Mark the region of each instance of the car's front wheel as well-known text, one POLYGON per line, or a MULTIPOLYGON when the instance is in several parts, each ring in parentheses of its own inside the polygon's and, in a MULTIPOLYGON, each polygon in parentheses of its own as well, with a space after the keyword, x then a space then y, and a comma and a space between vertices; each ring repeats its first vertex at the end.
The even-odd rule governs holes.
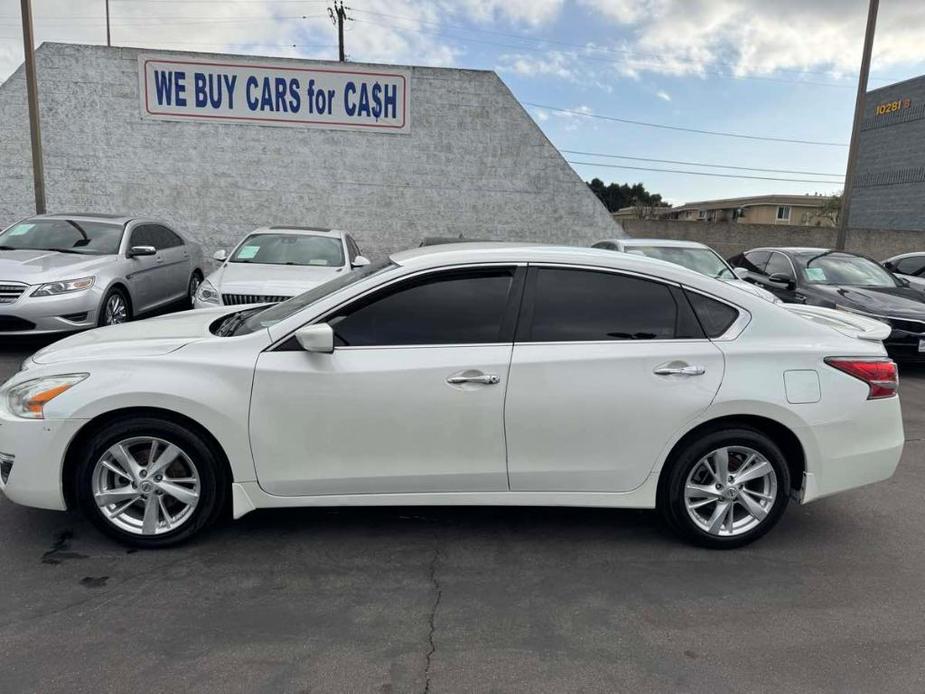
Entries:
POLYGON ((659 496, 659 508, 664 518, 675 531, 696 544, 712 548, 734 548, 750 543, 765 534, 779 521, 789 501, 790 477, 787 462, 779 447, 764 433, 745 427, 710 432, 692 441, 671 462, 659 496))
POLYGON ((116 325, 130 321, 132 317, 131 305, 125 293, 120 288, 113 288, 107 292, 101 307, 98 323, 100 327, 107 326, 116 325))
POLYGON ((106 425, 90 439, 76 470, 76 489, 78 502, 84 512, 98 528, 115 539, 130 545, 148 548, 164 547, 187 540, 217 519, 224 505, 227 486, 220 463, 214 451, 201 437, 174 422, 149 416, 118 420, 106 425))

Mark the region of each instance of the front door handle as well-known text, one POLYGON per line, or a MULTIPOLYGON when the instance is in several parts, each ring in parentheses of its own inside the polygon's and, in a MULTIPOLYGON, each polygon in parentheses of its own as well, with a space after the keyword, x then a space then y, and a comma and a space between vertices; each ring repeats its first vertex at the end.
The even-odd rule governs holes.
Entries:
POLYGON ((657 375, 671 375, 694 376, 704 375, 706 369, 702 366, 690 365, 680 366, 675 367, 667 366, 654 369, 653 373, 657 375))
POLYGON ((453 375, 447 378, 446 382, 451 385, 457 385, 469 383, 475 383, 487 385, 492 385, 500 383, 501 378, 494 374, 486 374, 482 373, 474 374, 464 374, 453 375))

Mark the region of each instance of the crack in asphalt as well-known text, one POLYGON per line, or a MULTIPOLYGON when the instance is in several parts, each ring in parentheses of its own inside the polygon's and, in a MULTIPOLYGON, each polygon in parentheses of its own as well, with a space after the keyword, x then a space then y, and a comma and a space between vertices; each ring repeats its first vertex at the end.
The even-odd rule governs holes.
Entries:
POLYGON ((436 614, 442 598, 442 588, 437 577, 437 566, 440 556, 440 552, 439 547, 435 547, 433 556, 430 565, 430 569, 429 576, 435 595, 428 619, 429 629, 428 639, 429 649, 425 656, 424 679, 424 694, 429 694, 431 686, 430 672, 433 657, 436 651, 435 634, 435 626, 436 614))

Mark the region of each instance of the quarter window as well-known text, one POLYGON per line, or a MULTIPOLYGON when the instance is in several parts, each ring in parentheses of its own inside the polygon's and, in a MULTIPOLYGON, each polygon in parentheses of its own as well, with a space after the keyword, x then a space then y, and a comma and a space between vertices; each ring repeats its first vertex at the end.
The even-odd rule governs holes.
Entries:
POLYGON ((529 281, 528 290, 533 299, 524 322, 523 334, 518 340, 531 342, 644 340, 703 336, 690 324, 691 314, 687 306, 681 312, 672 290, 666 285, 653 281, 612 273, 589 270, 549 268, 537 268, 529 281))
POLYGON ((501 341, 503 323, 514 275, 514 268, 487 268, 475 270, 447 271, 401 282, 356 303, 328 318, 328 323, 333 327, 337 344, 343 346, 368 346, 495 343, 501 341))
POLYGON ((717 338, 727 331, 739 315, 738 311, 732 307, 716 300, 695 292, 686 292, 690 301, 707 337, 712 338, 717 338))

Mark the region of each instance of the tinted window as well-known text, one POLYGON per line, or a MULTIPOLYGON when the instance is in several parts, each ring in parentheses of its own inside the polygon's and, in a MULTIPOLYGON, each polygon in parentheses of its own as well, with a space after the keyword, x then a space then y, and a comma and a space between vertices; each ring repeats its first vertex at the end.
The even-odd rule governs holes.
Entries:
POLYGON ((406 281, 351 306, 327 320, 334 329, 337 344, 347 346, 492 343, 500 341, 503 320, 514 273, 513 268, 442 272, 406 281))
POLYGON ((617 248, 615 244, 611 242, 600 242, 593 245, 592 247, 596 249, 617 250, 617 248))
POLYGON ((895 277, 878 264, 866 258, 842 252, 828 251, 811 256, 805 255, 801 258, 803 279, 812 284, 881 287, 897 287, 895 277))
POLYGON ((152 226, 148 225, 143 225, 135 228, 132 232, 130 242, 130 246, 150 246, 159 249, 157 236, 152 226))
POLYGON ((894 265, 895 271, 902 274, 915 275, 920 275, 925 267, 925 257, 919 256, 900 259, 894 265))
POLYGON ((737 310, 728 305, 695 292, 686 292, 700 323, 707 337, 714 338, 721 336, 729 328, 739 315, 737 310))
POLYGON ((155 239, 157 240, 156 247, 162 249, 178 247, 184 245, 183 240, 175 233, 171 230, 163 226, 157 225, 152 227, 155 239))
POLYGON ((123 225, 80 220, 52 219, 33 219, 18 223, 0 233, 0 248, 12 250, 24 249, 35 250, 57 250, 70 253, 90 255, 114 254, 118 252, 123 232, 123 225))
POLYGON ((774 251, 768 261, 764 272, 768 275, 779 273, 795 279, 792 265, 787 257, 780 253, 774 251))
POLYGON ((353 262, 357 256, 361 254, 359 249, 356 243, 353 238, 348 235, 345 238, 348 250, 350 262, 353 262))
POLYGON ((770 251, 751 251, 745 253, 743 256, 744 262, 743 267, 750 271, 763 273, 765 272, 765 268, 770 256, 770 251))
POLYGON ((552 341, 587 341, 661 339, 679 337, 677 327, 679 312, 671 290, 665 285, 652 281, 606 272, 566 269, 538 268, 531 279, 533 300, 532 315, 524 340, 537 342, 552 341))

